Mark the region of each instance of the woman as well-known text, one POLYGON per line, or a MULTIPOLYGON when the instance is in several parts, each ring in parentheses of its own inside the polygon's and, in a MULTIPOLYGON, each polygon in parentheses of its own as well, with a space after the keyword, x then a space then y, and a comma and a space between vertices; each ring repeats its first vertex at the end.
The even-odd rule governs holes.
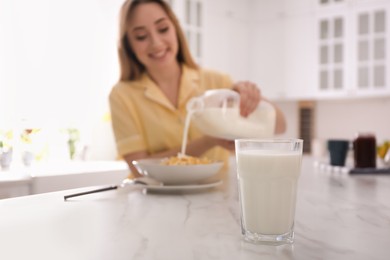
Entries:
MULTIPOLYGON (((209 88, 232 88, 239 93, 241 98, 240 113, 244 116, 248 116, 263 98, 255 84, 248 82, 241 82, 233 84, 228 76, 212 71, 200 69, 192 58, 183 33, 175 16, 169 6, 163 0, 128 0, 122 6, 120 16, 120 39, 118 47, 121 73, 119 82, 114 86, 110 94, 110 102, 112 121, 118 152, 128 163, 134 175, 139 176, 130 162, 142 158, 157 158, 177 155, 180 149, 186 112, 185 105, 190 98, 199 95, 209 88)), ((202 135, 196 128, 190 127, 186 155, 211 157, 211 159, 227 157, 228 151, 234 149, 234 142, 202 135)), ((277 112, 276 133, 285 132, 285 120, 279 109, 275 107, 277 112)))

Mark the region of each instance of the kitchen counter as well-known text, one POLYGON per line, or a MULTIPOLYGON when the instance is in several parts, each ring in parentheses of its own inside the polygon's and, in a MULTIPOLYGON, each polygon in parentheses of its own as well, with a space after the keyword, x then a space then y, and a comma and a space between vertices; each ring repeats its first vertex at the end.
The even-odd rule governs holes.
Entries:
POLYGON ((359 260, 390 259, 390 175, 361 175, 351 176, 346 173, 323 171, 313 166, 313 160, 309 157, 304 157, 302 174, 299 180, 295 227, 295 241, 294 245, 271 246, 251 244, 243 241, 240 230, 237 188, 234 162, 220 186, 205 190, 170 193, 153 193, 138 189, 126 192, 109 191, 74 198, 65 202, 62 196, 78 191, 91 189, 87 188, 57 192, 10 199, 0 200, 0 259, 70 259, 74 260, 169 259, 302 259, 348 259, 359 260))
POLYGON ((32 177, 23 173, 9 173, 11 172, 0 171, 0 199, 5 198, 15 197, 28 195, 31 194, 31 187, 32 177))
POLYGON ((119 182, 128 176, 129 172, 127 164, 123 161, 63 161, 65 162, 36 163, 29 167, 19 165, 13 166, 7 170, 0 170, 0 199, 43 193, 76 188, 94 185, 103 185, 114 184, 119 182))

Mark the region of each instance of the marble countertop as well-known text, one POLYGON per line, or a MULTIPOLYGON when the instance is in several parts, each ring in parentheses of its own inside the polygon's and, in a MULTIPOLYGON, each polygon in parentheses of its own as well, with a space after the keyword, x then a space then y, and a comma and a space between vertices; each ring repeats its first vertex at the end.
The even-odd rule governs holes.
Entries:
POLYGON ((65 202, 62 196, 76 191, 92 189, 87 188, 57 192, 10 199, 0 200, 0 259, 70 259, 75 260, 168 259, 317 259, 371 259, 390 259, 390 175, 356 175, 352 176, 342 172, 327 172, 313 166, 313 160, 309 157, 304 157, 302 174, 299 180, 295 227, 295 241, 293 245, 271 246, 251 244, 243 241, 240 230, 237 188, 234 162, 223 179, 223 184, 217 187, 205 190, 185 191, 170 193, 154 193, 139 189, 125 192, 112 191, 82 196, 65 202))
POLYGON ((0 170, 0 199, 24 196, 34 194, 44 193, 77 188, 95 185, 110 185, 119 182, 128 176, 129 172, 128 165, 123 161, 58 161, 56 162, 43 162, 35 163, 29 167, 16 163, 6 170, 0 170))
POLYGON ((96 172, 117 171, 128 170, 127 164, 123 161, 59 161, 57 162, 50 162, 36 163, 28 167, 21 165, 16 165, 7 170, 0 170, 0 181, 4 180, 5 181, 9 179, 12 180, 16 178, 22 179, 27 177, 46 176, 53 176, 77 174, 89 172, 96 172))

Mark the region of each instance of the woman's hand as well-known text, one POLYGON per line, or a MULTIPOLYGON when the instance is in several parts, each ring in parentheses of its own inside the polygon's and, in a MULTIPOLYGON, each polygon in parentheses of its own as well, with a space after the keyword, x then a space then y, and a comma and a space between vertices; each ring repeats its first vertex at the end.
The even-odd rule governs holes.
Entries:
POLYGON ((240 114, 244 117, 246 117, 254 111, 257 107, 261 99, 261 93, 259 88, 254 83, 247 81, 237 82, 233 87, 233 90, 237 91, 240 95, 240 114))

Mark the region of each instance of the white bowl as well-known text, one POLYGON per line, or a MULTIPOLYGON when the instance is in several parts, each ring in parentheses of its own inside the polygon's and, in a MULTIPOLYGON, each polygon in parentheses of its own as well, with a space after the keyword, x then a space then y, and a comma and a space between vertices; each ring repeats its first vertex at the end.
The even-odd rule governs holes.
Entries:
POLYGON ((195 184, 205 179, 211 177, 219 172, 223 165, 223 162, 217 162, 208 164, 186 165, 165 165, 161 164, 161 159, 140 159, 142 160, 132 161, 133 164, 142 175, 148 176, 162 182, 167 185, 172 185, 195 184))

